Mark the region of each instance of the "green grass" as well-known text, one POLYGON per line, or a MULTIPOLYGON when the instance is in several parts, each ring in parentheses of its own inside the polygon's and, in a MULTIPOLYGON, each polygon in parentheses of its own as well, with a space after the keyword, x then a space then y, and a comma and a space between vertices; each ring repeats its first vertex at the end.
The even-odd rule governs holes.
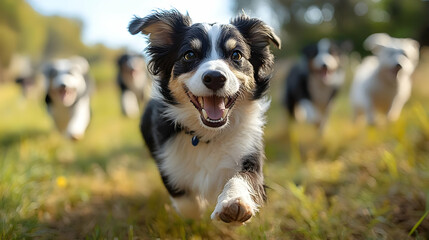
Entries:
POLYGON ((346 90, 342 91, 336 104, 324 135, 319 135, 315 127, 289 122, 279 102, 284 71, 278 71, 273 80, 272 95, 272 106, 268 114, 268 123, 265 131, 267 160, 264 169, 268 191, 268 202, 251 222, 241 227, 232 227, 209 220, 210 210, 200 222, 182 219, 176 214, 163 187, 155 165, 145 148, 139 133, 137 119, 127 119, 121 116, 117 92, 113 85, 107 84, 98 87, 93 96, 93 119, 84 140, 77 142, 68 141, 56 132, 41 100, 23 100, 18 89, 12 84, 0 85, 0 239, 231 239, 429 239, 429 221, 426 214, 429 209, 429 97, 426 78, 429 74, 429 55, 425 54, 416 75, 413 98, 407 104, 398 123, 382 123, 377 127, 367 127, 362 124, 355 125, 351 123, 346 90))

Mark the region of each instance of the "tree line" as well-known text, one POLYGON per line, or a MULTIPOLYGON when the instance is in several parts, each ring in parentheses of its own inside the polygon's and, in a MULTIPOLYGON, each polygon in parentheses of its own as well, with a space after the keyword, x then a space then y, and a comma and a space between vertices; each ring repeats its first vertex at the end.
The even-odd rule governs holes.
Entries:
POLYGON ((23 0, 0 0, 0 82, 8 80, 6 74, 2 74, 7 71, 7 69, 14 54, 21 54, 29 57, 36 66, 41 64, 46 60, 58 57, 67 57, 73 55, 80 55, 88 59, 92 66, 95 73, 96 80, 110 78, 114 75, 115 67, 116 57, 126 49, 111 49, 101 44, 90 46, 85 45, 81 40, 83 23, 78 19, 74 19, 57 16, 44 16, 35 11, 28 3, 23 0))
POLYGON ((261 9, 261 4, 266 4, 271 12, 271 16, 278 22, 285 48, 280 54, 296 54, 304 46, 325 37, 341 40, 347 40, 352 42, 355 50, 365 54, 362 44, 363 40, 371 34, 378 32, 385 32, 392 36, 403 38, 407 37, 415 39, 419 41, 421 45, 429 45, 429 1, 421 0, 409 0, 405 1, 401 0, 268 0, 264 1, 252 0, 235 0, 235 7, 236 11, 243 9, 258 14, 258 9, 261 9))

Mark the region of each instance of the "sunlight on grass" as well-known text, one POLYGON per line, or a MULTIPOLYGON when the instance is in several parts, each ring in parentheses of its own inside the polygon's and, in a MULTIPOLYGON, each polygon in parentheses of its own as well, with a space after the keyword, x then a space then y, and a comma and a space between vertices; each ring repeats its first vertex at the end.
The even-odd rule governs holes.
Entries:
POLYGON ((429 213, 429 211, 426 211, 425 213, 413 227, 409 233, 408 235, 411 236, 415 231, 418 227, 428 215, 429 213))
POLYGON ((416 116, 420 123, 422 128, 427 136, 428 134, 429 136, 429 118, 427 113, 423 107, 421 103, 418 102, 413 105, 413 110, 416 116))
MULTIPOLYGON (((118 91, 113 84, 107 83, 97 87, 92 102, 93 119, 83 141, 73 142, 63 138, 55 129, 46 112, 43 101, 28 101, 22 98, 18 88, 11 84, 0 85, 0 231, 0 239, 169 239, 405 239, 409 238, 422 239, 429 237, 429 224, 426 220, 429 199, 429 116, 429 96, 416 94, 407 104, 399 121, 392 123, 382 122, 379 126, 373 127, 351 123, 347 89, 341 92, 323 134, 313 126, 291 122, 279 102, 283 81, 282 76, 275 75, 272 88, 272 105, 268 113, 267 125, 265 133, 266 159, 264 170, 269 201, 253 219, 243 227, 236 228, 210 220, 211 207, 200 221, 182 219, 175 211, 163 186, 156 165, 145 148, 138 129, 139 119, 128 119, 123 117, 120 112, 118 91)), ((417 79, 417 85, 426 79, 417 79)))
POLYGON ((398 177, 397 164, 395 159, 393 155, 387 151, 384 151, 383 156, 383 160, 387 166, 389 174, 395 179, 399 178, 398 177))

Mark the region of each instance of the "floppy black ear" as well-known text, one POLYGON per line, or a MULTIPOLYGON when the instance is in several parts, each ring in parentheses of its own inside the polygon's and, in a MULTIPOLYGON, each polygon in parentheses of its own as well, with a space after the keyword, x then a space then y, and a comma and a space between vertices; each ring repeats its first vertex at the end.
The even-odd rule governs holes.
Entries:
POLYGON ((279 37, 275 34, 272 28, 267 25, 259 19, 255 18, 251 18, 245 14, 242 14, 231 20, 231 24, 235 26, 241 33, 250 43, 252 45, 258 47, 264 47, 268 46, 271 41, 275 46, 280 49, 281 47, 281 41, 279 37))
POLYGON ((318 50, 317 44, 310 44, 306 46, 302 49, 302 53, 307 59, 311 59, 315 57, 316 57, 318 50))
POLYGON ((251 49, 251 56, 249 60, 254 69, 254 76, 257 86, 257 88, 254 94, 254 98, 256 99, 262 96, 268 88, 274 61, 274 57, 269 48, 270 42, 272 42, 277 48, 281 48, 281 39, 274 33, 273 29, 257 18, 251 18, 244 14, 242 14, 231 20, 231 24, 235 26, 243 36, 245 38, 251 49))
POLYGON ((176 57, 174 54, 177 50, 184 32, 190 27, 192 23, 190 17, 183 15, 175 9, 168 11, 158 11, 143 18, 135 17, 130 23, 128 28, 130 33, 134 35, 140 32, 146 35, 149 35, 149 44, 146 50, 151 59, 148 68, 153 75, 157 75, 161 74, 161 78, 168 78, 176 57))
POLYGON ((142 33, 149 36, 150 44, 157 45, 168 45, 173 43, 175 39, 174 38, 175 33, 183 31, 191 25, 191 20, 189 16, 182 15, 181 13, 174 9, 169 11, 158 11, 154 13, 143 18, 135 17, 130 23, 128 29, 130 33, 134 35, 141 32, 142 33))
POLYGON ((118 58, 117 63, 118 66, 122 66, 127 60, 128 62, 128 60, 130 56, 128 54, 124 54, 122 55, 118 58))

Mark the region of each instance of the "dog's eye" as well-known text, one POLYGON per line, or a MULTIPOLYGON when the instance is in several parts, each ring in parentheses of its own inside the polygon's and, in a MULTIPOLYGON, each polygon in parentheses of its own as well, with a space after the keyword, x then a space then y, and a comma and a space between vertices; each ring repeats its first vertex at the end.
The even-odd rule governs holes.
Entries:
POLYGON ((231 56, 231 59, 235 61, 237 61, 241 60, 242 56, 241 52, 237 50, 233 52, 231 56))
POLYGON ((196 54, 192 51, 189 51, 185 53, 183 58, 184 58, 185 61, 191 61, 195 59, 196 58, 196 54))

